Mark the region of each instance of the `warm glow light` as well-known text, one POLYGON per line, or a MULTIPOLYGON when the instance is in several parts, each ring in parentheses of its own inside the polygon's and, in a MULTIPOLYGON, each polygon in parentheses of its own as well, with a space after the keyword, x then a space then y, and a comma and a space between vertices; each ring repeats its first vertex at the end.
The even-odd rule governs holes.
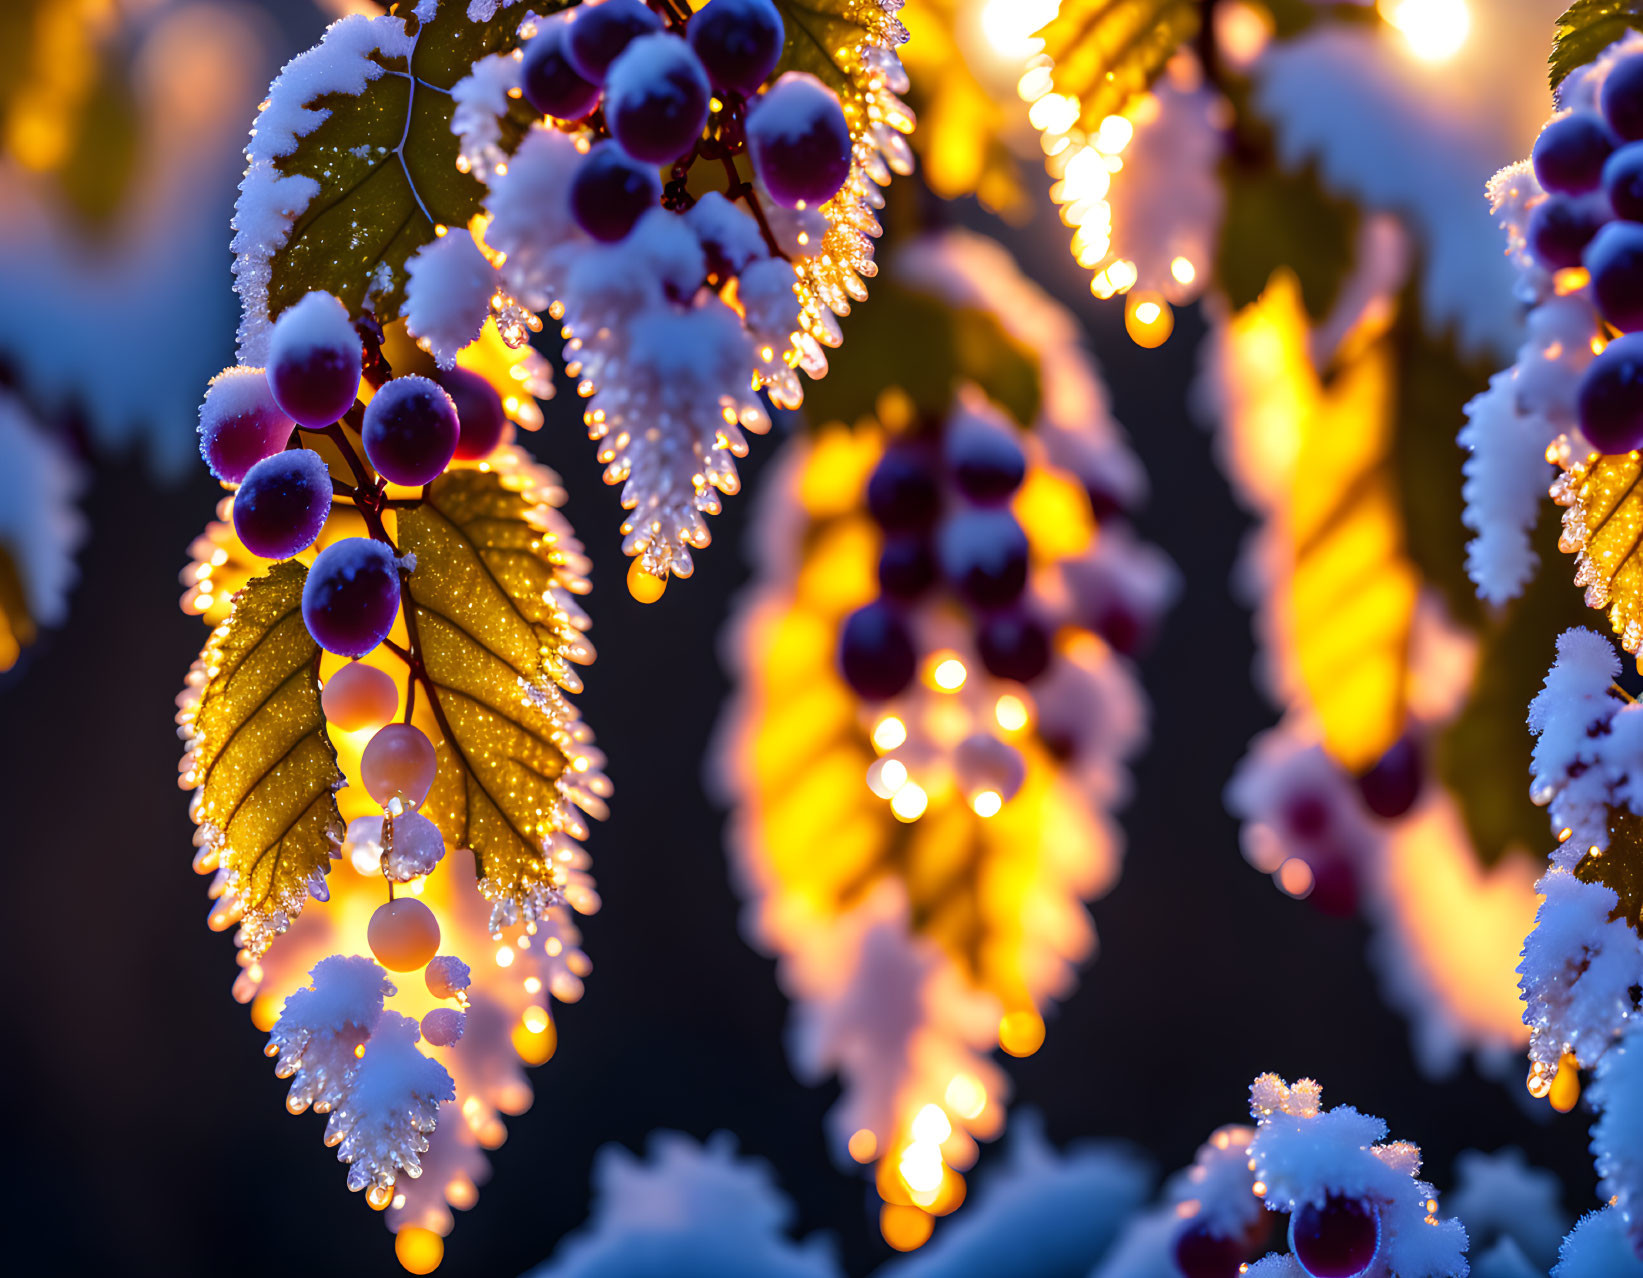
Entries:
POLYGON ((952 1132, 951 1121, 939 1105, 927 1104, 915 1116, 910 1129, 915 1142, 920 1142, 938 1146, 949 1138, 952 1132))
POLYGON ((899 819, 905 822, 915 821, 924 813, 928 805, 928 797, 925 791, 916 783, 908 781, 896 793, 890 804, 893 814, 899 819))
POLYGON ((1581 1093, 1578 1060, 1572 1053, 1565 1052, 1562 1056, 1548 1095, 1548 1100, 1553 1109, 1561 1113, 1569 1113, 1578 1102, 1581 1093))
POLYGON ((991 48, 1002 58, 1024 60, 1042 47, 1042 42, 1033 34, 1055 17, 1061 0, 988 0, 982 8, 979 19, 982 32, 991 48))
POLYGON ((505 945, 499 947, 494 955, 497 966, 504 968, 508 967, 515 961, 515 951, 510 947, 505 945))
POLYGON ((880 1210, 880 1230, 885 1240, 892 1248, 904 1252, 914 1250, 924 1244, 929 1238, 933 1230, 933 1217, 915 1207, 886 1203, 880 1210))
POLYGON ((982 1113, 987 1103, 986 1090, 980 1081, 970 1074, 958 1074, 950 1081, 945 1091, 944 1098, 948 1106, 963 1119, 974 1119, 982 1113))
POLYGON ((963 663, 956 658, 950 657, 937 662, 931 676, 935 686, 944 691, 954 692, 962 688, 967 678, 967 671, 963 663))
POLYGON ((1158 303, 1151 301, 1140 302, 1136 307, 1136 318, 1141 324, 1148 325, 1155 324, 1161 314, 1161 308, 1158 303))
POLYGON ((1044 1025, 1040 1017, 1030 1009, 1007 1013, 1001 1020, 999 1030, 1000 1046, 1011 1055, 1022 1057, 1030 1055, 1040 1047, 1044 1040, 1044 1025))
POLYGON ((876 1155, 878 1142, 875 1133, 868 1129, 864 1128, 853 1133, 848 1142, 848 1150, 851 1156, 856 1162, 864 1164, 871 1162, 876 1155))
POLYGON ((1458 51, 1469 34, 1471 16, 1464 0, 1379 0, 1377 7, 1382 17, 1401 32, 1414 56, 1424 61, 1445 62, 1458 51))
POLYGON ((1028 721, 1027 707, 1020 697, 1013 694, 1004 694, 998 700, 995 707, 995 718, 1000 728, 1007 732, 1015 732, 1025 727, 1028 721))
POLYGON ((1173 332, 1173 312, 1162 295, 1152 292, 1131 294, 1126 309, 1126 330, 1133 341, 1142 348, 1151 349, 1163 344, 1173 332))
POLYGON ((547 1028, 550 1018, 546 1009, 538 1005, 533 1005, 526 1010, 522 1018, 524 1026, 533 1034, 540 1034, 547 1028))
POLYGON ((1196 269, 1193 263, 1184 257, 1177 256, 1171 263, 1171 274, 1176 281, 1184 286, 1192 283, 1196 277, 1196 269))
POLYGON ((984 790, 971 797, 970 804, 974 812, 979 816, 985 818, 996 816, 1003 806, 1002 796, 998 792, 991 790, 984 790))
POLYGON ((875 725, 872 734, 873 745, 881 751, 894 750, 906 741, 907 733, 904 723, 896 716, 886 716, 875 725))
POLYGON ((945 1169, 939 1148, 933 1143, 916 1140, 905 1149, 898 1163, 898 1170, 903 1180, 911 1191, 921 1194, 934 1194, 940 1187, 945 1169))
POLYGON ((885 758, 877 761, 868 768, 867 782, 870 789, 881 798, 893 798, 906 784, 908 777, 907 769, 901 761, 893 758, 885 758))
POLYGON ((434 1272, 443 1260, 444 1244, 440 1235, 424 1228, 409 1226, 400 1230, 395 1237, 395 1254, 403 1268, 411 1274, 424 1275, 434 1272))
POLYGON ((1115 155, 1121 152, 1133 137, 1134 127, 1130 120, 1120 115, 1108 115, 1102 122, 1098 128, 1095 138, 1096 145, 1104 152, 1110 155, 1115 155))
POLYGON ((1304 898, 1310 894, 1314 885, 1314 873, 1309 864, 1300 858, 1291 857, 1285 860, 1280 866, 1277 873, 1278 882, 1283 891, 1293 897, 1304 898))

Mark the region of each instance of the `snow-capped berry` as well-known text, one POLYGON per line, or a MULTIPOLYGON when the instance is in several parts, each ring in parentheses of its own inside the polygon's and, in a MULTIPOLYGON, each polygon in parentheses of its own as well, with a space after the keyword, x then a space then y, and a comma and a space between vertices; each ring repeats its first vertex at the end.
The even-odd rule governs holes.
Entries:
POLYGON ((875 601, 859 609, 847 618, 842 629, 839 648, 839 662, 844 678, 860 696, 869 701, 885 700, 898 694, 910 683, 915 672, 916 660, 911 635, 902 617, 886 603, 875 601))
POLYGON ((1603 83, 1599 97, 1600 108, 1609 126, 1618 137, 1627 141, 1643 139, 1643 55, 1634 53, 1617 61, 1610 69, 1603 83))
POLYGON ((421 969, 437 954, 440 938, 439 924, 429 907, 413 897, 401 897, 381 905, 373 914, 367 928, 368 944, 377 962, 390 971, 411 972, 421 969))
POLYGON ((1604 163, 1614 149, 1615 140, 1604 121, 1593 112, 1577 111, 1552 120, 1544 127, 1535 142, 1532 153, 1534 173, 1541 186, 1549 192, 1579 194, 1596 189, 1601 182, 1604 163))
POLYGON ((363 357, 361 340, 354 329, 346 305, 329 293, 314 290, 281 314, 275 322, 270 338, 267 376, 271 392, 280 409, 300 426, 316 430, 335 423, 353 406, 358 392, 363 357))
POLYGON ((1593 301, 1603 318, 1624 333, 1643 329, 1643 224, 1620 221, 1605 225, 1594 237, 1583 256, 1584 263, 1591 276, 1591 293, 1593 301))
POLYGON ((480 460, 490 455, 504 440, 509 424, 499 394, 486 379, 467 369, 458 367, 436 372, 435 379, 451 399, 457 411, 460 431, 454 457, 461 460, 480 460))
POLYGON ((1026 775, 1025 760, 1015 747, 986 732, 976 732, 960 741, 954 751, 953 762, 955 778, 961 790, 971 799, 985 791, 992 791, 1002 802, 1009 802, 1020 790, 1026 775))
POLYGON ((708 270, 722 279, 741 274, 750 263, 767 257, 767 248, 755 219, 730 201, 720 191, 708 191, 684 215, 685 222, 696 235, 705 256, 708 270))
POLYGON ((1312 787, 1297 787, 1284 796, 1277 805, 1278 824, 1289 837, 1306 842, 1320 840, 1332 824, 1333 808, 1327 795, 1312 787))
POLYGON ((771 0, 711 0, 690 19, 686 34, 716 89, 749 97, 755 94, 779 63, 785 35, 782 17, 771 0))
POLYGON ((608 243, 624 240, 647 209, 657 206, 662 190, 661 181, 655 168, 632 159, 616 142, 607 140, 595 145, 578 164, 571 181, 568 198, 571 211, 581 229, 596 240, 608 243))
POLYGON ((321 696, 322 709, 329 724, 343 731, 352 732, 379 728, 392 721, 398 709, 399 693, 393 678, 386 672, 376 667, 350 661, 325 681, 321 696))
POLYGON ((200 409, 198 430, 202 457, 215 477, 227 483, 239 483, 254 464, 284 448, 296 424, 276 404, 263 369, 237 367, 228 369, 212 379, 200 409))
POLYGON ((470 968, 460 959, 449 954, 431 959, 426 968, 425 982, 430 993, 441 999, 455 998, 471 985, 470 968))
POLYGON ((425 801, 437 773, 437 758, 435 750, 425 733, 410 723, 390 723, 377 732, 362 752, 360 768, 362 785, 373 800, 386 809, 397 799, 404 810, 415 811, 425 801))
POLYGON ((1580 429, 1592 446, 1602 453, 1624 453, 1643 446, 1643 333, 1625 335, 1608 344, 1586 369, 1580 383, 1577 403, 1580 429))
POLYGON ((1612 218, 1605 197, 1598 192, 1578 197, 1553 195, 1536 205, 1529 217, 1526 234, 1528 248, 1538 263, 1550 271, 1581 266, 1583 254, 1595 234, 1612 218))
POLYGON ((638 0, 599 0, 601 2, 579 6, 567 29, 565 52, 573 68, 586 80, 595 84, 603 84, 610 67, 633 40, 641 36, 661 31, 663 25, 660 18, 638 0))
POLYGON ((311 635, 326 650, 341 656, 362 657, 377 647, 390 631, 400 606, 400 586, 397 562, 389 546, 371 539, 355 537, 341 540, 322 550, 309 571, 303 590, 302 607, 304 620, 311 635))
POLYGON ((700 137, 709 113, 710 85, 699 60, 686 42, 666 32, 636 38, 610 67, 605 88, 605 117, 613 136, 631 157, 657 165, 672 164, 688 153, 700 137))
POLYGON ((987 617, 977 632, 977 649, 985 668, 996 677, 1027 683, 1044 673, 1050 662, 1050 645, 1048 632, 1042 623, 1026 612, 1012 610, 987 617))
POLYGON ((1412 809, 1420 796, 1424 779, 1424 760, 1419 745, 1411 735, 1405 735, 1395 742, 1371 768, 1357 779, 1360 795, 1370 811, 1381 818, 1390 820, 1403 816, 1412 809))
POLYGON ((236 534, 250 552, 266 559, 288 559, 312 545, 322 531, 332 508, 333 488, 327 464, 316 452, 304 449, 279 452, 252 465, 233 500, 233 522, 236 534))
POLYGON ((1177 1235, 1172 1252, 1175 1265, 1182 1278, 1237 1278, 1246 1257, 1242 1239, 1224 1237, 1211 1232, 1203 1223, 1192 1223, 1177 1235))
POLYGON ((1603 191, 1615 215, 1628 220, 1643 221, 1643 141, 1627 143, 1614 152, 1605 163, 1603 173, 1603 191))
POLYGON ((937 551, 941 571, 950 584, 973 604, 983 608, 1000 608, 1019 598, 1026 583, 1028 564, 1028 541, 1016 518, 1005 508, 969 509, 945 521, 938 532, 937 551))
POLYGON ((416 812, 405 812, 390 821, 391 846, 386 846, 382 869, 387 878, 396 882, 408 882, 432 872, 443 858, 445 849, 442 835, 433 822, 416 812))
POLYGON ((886 450, 869 479, 866 497, 869 513, 879 525, 889 531, 918 531, 930 528, 940 509, 940 494, 935 470, 925 452, 913 445, 893 445, 886 450))
POLYGON ((1305 859, 1312 873, 1311 891, 1306 897, 1308 904, 1327 917, 1344 919, 1356 916, 1359 902, 1359 885, 1357 872, 1352 862, 1345 856, 1330 850, 1310 851, 1305 859))
POLYGON ((461 1039, 465 1028, 466 1015, 453 1008, 438 1007, 432 1010, 423 1017, 420 1025, 422 1038, 435 1047, 452 1047, 461 1039))
POLYGON ((849 178, 852 148, 848 123, 837 96, 812 74, 792 71, 785 73, 750 106, 746 126, 747 144, 756 174, 775 201, 789 208, 820 205, 833 197, 849 178))
POLYGON ((887 537, 878 560, 877 575, 882 594, 892 599, 910 601, 924 594, 935 583, 937 572, 933 550, 926 538, 915 533, 887 537))
POLYGON ((1321 1204, 1306 1202, 1291 1216, 1289 1233, 1291 1249, 1296 1259, 1311 1278, 1356 1278, 1373 1264, 1379 1249, 1381 1234, 1379 1212, 1372 1203, 1339 1195, 1331 1195, 1321 1204))
POLYGON ((441 474, 454 455, 461 432, 457 409, 450 396, 433 380, 416 374, 393 378, 377 391, 365 409, 361 435, 366 455, 372 466, 391 483, 406 486, 422 486, 441 474))
POLYGON ((1002 501, 1017 490, 1025 476, 1026 459, 1019 443, 1011 431, 997 422, 966 414, 958 418, 948 430, 944 443, 945 460, 959 490, 972 500, 980 502, 1002 501))
POLYGON ((599 101, 600 88, 582 76, 568 58, 566 48, 570 23, 552 22, 543 26, 524 48, 521 81, 523 95, 533 108, 545 115, 564 120, 577 120, 588 114, 599 101))

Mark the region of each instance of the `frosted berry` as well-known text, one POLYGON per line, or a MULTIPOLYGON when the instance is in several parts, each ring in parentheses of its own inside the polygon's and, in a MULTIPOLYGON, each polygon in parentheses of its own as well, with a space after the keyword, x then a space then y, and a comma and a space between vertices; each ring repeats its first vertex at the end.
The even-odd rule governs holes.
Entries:
POLYGON ((400 586, 397 563, 391 549, 381 542, 364 538, 346 538, 322 550, 309 571, 303 590, 302 607, 304 620, 311 635, 326 650, 341 656, 362 657, 376 648, 390 631, 400 606, 400 586))
POLYGON ((1600 108, 1611 129, 1620 138, 1627 141, 1643 139, 1643 56, 1633 54, 1617 61, 1611 68, 1602 86, 1599 97, 1600 108))
POLYGON ((1309 854, 1306 859, 1313 875, 1312 891, 1305 897, 1309 905, 1327 917, 1344 919, 1354 917, 1358 911, 1359 893, 1358 875, 1352 863, 1346 856, 1330 851, 1309 854))
POLYGON ((920 597, 935 583, 937 572, 933 550, 926 538, 915 533, 887 537, 880 555, 877 572, 880 589, 885 596, 896 600, 909 601, 920 597))
POLYGON ((458 367, 437 372, 435 379, 451 399, 456 409, 459 423, 459 436, 454 455, 456 459, 474 461, 488 457, 504 441, 509 423, 499 394, 486 379, 464 368, 458 367))
POLYGON ((277 318, 269 340, 267 376, 271 392, 281 410, 303 428, 320 429, 337 421, 355 404, 362 368, 362 345, 345 305, 329 293, 314 290, 277 318))
POLYGON ((688 23, 687 36, 716 89, 750 98, 773 72, 780 59, 785 33, 782 19, 772 0, 711 0, 688 23))
POLYGON ((1610 217, 1602 196, 1594 194, 1582 197, 1551 196, 1535 206, 1530 215, 1526 233, 1527 246, 1538 263, 1551 271, 1580 266, 1585 248, 1610 217))
POLYGON ((1365 805, 1375 815, 1388 820, 1403 816, 1412 809, 1420 796, 1424 778, 1424 762, 1419 745, 1412 737, 1406 735, 1393 744, 1387 751, 1368 771, 1358 778, 1358 786, 1365 805))
POLYGON ((996 677, 1027 683, 1044 673, 1051 659, 1049 633, 1040 621, 1025 612, 1011 611, 990 616, 983 621, 977 635, 978 652, 986 669, 996 677))
POLYGON ((1289 837, 1305 842, 1321 839, 1333 823, 1333 808, 1328 797, 1314 787, 1297 788, 1282 797, 1277 808, 1277 822, 1289 837))
POLYGON ((392 838, 385 841, 382 868, 387 878, 397 882, 408 882, 431 873, 443 858, 445 850, 443 838, 435 823, 416 812, 404 812, 388 823, 392 838))
POLYGON ((461 432, 457 409, 451 397, 433 380, 415 374, 391 379, 377 391, 365 409, 361 434, 366 456, 375 470, 392 484, 420 487, 438 477, 453 458, 461 432))
POLYGON ((1028 569, 1028 542, 1023 530, 1008 509, 969 509, 945 521, 938 534, 937 553, 943 575, 970 603, 983 608, 1000 608, 1014 601, 1024 590, 1028 569))
POLYGON ((893 608, 882 602, 873 602, 859 609, 847 618, 842 630, 839 648, 839 662, 844 678, 861 697, 870 701, 885 700, 898 694, 910 683, 915 673, 916 659, 911 635, 903 619, 893 608))
POLYGON ((1601 182, 1604 163, 1614 148, 1614 138, 1602 119, 1592 112, 1577 111, 1553 120, 1544 127, 1535 142, 1532 153, 1534 173, 1541 186, 1549 192, 1579 194, 1596 189, 1601 182))
POLYGON ((397 712, 399 701, 398 687, 388 673, 376 667, 350 661, 325 681, 321 696, 322 709, 328 722, 342 731, 351 732, 380 728, 392 720, 397 712))
POLYGON ((955 778, 961 790, 970 798, 989 790, 1005 803, 1014 798, 1024 784, 1026 773, 1025 760, 1015 747, 986 732, 977 732, 966 737, 954 748, 953 763, 955 778))
POLYGON ((1594 304, 1604 319, 1624 333, 1643 329, 1643 224, 1621 221, 1610 223, 1598 231, 1583 255, 1584 264, 1591 275, 1591 293, 1594 304))
POLYGON ((378 907, 371 917, 367 931, 368 944, 377 961, 389 971, 412 972, 421 969, 437 954, 440 941, 440 926, 430 908, 413 897, 401 897, 378 907))
POLYGON ((232 508, 235 532, 250 552, 265 559, 289 559, 313 544, 323 529, 331 511, 333 495, 331 476, 324 460, 314 451, 302 449, 279 452, 253 465, 235 495, 232 508))
POLYGON ((1237 1278, 1245 1258, 1245 1250, 1241 1239, 1223 1237, 1213 1233, 1201 1222, 1187 1225, 1177 1236, 1172 1252, 1175 1265, 1182 1278, 1237 1278))
POLYGON ((200 410, 199 431, 201 455, 216 478, 229 483, 239 483, 254 464, 284 448, 296 425, 276 404, 263 369, 231 368, 212 379, 200 410))
POLYGON ((1643 221, 1643 142, 1633 142, 1620 147, 1606 161, 1603 173, 1603 191, 1615 215, 1628 220, 1643 221))
MULTIPOLYGON (((580 5, 567 29, 565 52, 572 66, 581 77, 594 84, 603 84, 610 66, 635 38, 662 31, 662 20, 639 0, 603 0, 599 3, 580 5)), ((692 18, 692 26, 700 19, 692 18)))
POLYGON ((456 956, 444 955, 435 958, 428 963, 425 974, 425 982, 430 993, 436 997, 444 999, 455 998, 469 987, 471 982, 469 966, 456 956))
POLYGON ((436 775, 437 759, 433 745, 422 731, 412 724, 392 723, 378 731, 364 749, 360 765, 361 781, 372 800, 387 809, 396 799, 404 809, 414 811, 425 801, 436 775))
POLYGON ((1026 459, 1020 444, 1009 429, 995 422, 966 414, 957 419, 948 430, 944 444, 946 463, 958 488, 970 499, 979 502, 1003 501, 1017 490, 1025 476, 1026 459))
POLYGON ((1600 452, 1613 454, 1624 453, 1643 446, 1643 333, 1624 335, 1608 344, 1583 373, 1578 393, 1578 417, 1581 430, 1592 446, 1600 452))
POLYGON ((819 79, 805 72, 786 72, 750 106, 746 126, 747 143, 755 171, 772 198, 784 207, 817 206, 832 198, 849 178, 852 148, 848 123, 836 96, 819 79))
POLYGON ((886 450, 869 479, 866 496, 869 513, 881 527, 891 531, 921 531, 933 525, 940 508, 940 496, 936 472, 923 451, 912 445, 894 445, 886 450))
POLYGON ((613 136, 631 157, 656 165, 672 164, 690 151, 700 137, 709 113, 710 84, 699 60, 686 42, 666 32, 636 38, 610 67, 605 90, 605 117, 613 136))
POLYGON ((461 1039, 465 1028, 465 1015, 456 1009, 441 1007, 432 1010, 423 1017, 420 1028, 422 1036, 428 1043, 436 1047, 452 1047, 461 1039))
POLYGON ((586 116, 599 101, 599 87, 580 75, 568 58, 566 47, 570 23, 561 22, 546 23, 524 48, 521 81, 523 95, 533 108, 545 115, 564 120, 575 120, 586 116))
POLYGON ((1321 1204, 1305 1203, 1291 1216, 1289 1233, 1291 1249, 1296 1259, 1312 1278, 1354 1278, 1368 1270, 1375 1260, 1380 1244, 1380 1219, 1376 1206, 1359 1199, 1332 1194, 1321 1204))
POLYGON ((594 239, 608 243, 623 240, 646 210, 658 205, 662 190, 661 181, 654 166, 642 164, 628 156, 616 142, 606 140, 594 146, 578 164, 570 183, 569 206, 579 226, 594 239))

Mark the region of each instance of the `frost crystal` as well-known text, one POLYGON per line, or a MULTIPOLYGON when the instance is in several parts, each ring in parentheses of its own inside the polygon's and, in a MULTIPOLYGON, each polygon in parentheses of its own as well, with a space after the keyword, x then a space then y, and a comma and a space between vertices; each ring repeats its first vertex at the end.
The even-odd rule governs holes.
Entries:
POLYGON ((1626 1222, 1618 1208, 1612 1206, 1583 1216, 1561 1245, 1558 1262, 1552 1270, 1551 1278, 1643 1278, 1643 1259, 1639 1258, 1628 1236, 1626 1222))
POLYGON ((349 1164, 348 1185, 351 1190, 390 1191, 401 1170, 412 1179, 422 1175, 418 1155, 428 1149, 427 1134, 435 1129, 440 1102, 455 1099, 454 1084, 443 1066, 420 1052, 417 1022, 394 1012, 383 1012, 365 1043, 363 1055, 350 1067, 344 1079, 342 1096, 332 1112, 326 1131, 326 1144, 338 1146, 338 1160, 349 1164))
POLYGON ((286 1106, 297 1113, 313 1105, 322 1113, 333 1109, 346 1093, 346 1071, 354 1065, 357 1052, 369 1038, 383 1010, 384 998, 396 992, 380 967, 369 958, 334 956, 321 960, 310 973, 311 986, 291 993, 269 1037, 268 1055, 277 1055, 276 1075, 293 1079, 286 1106))

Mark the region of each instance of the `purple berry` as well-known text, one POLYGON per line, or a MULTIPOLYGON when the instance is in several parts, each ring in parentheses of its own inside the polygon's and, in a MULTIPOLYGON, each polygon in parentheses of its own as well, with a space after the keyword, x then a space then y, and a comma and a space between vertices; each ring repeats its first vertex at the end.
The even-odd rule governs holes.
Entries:
POLYGON ((1614 138, 1601 118, 1591 112, 1577 111, 1553 120, 1543 128, 1534 145, 1532 155, 1535 176, 1545 191, 1579 194, 1596 189, 1602 180, 1603 165, 1614 148, 1614 138))
POLYGON ((1050 637, 1044 625, 1035 618, 1023 612, 1007 611, 989 617, 982 622, 977 635, 977 647, 984 667, 995 677, 1028 683, 1044 673, 1050 662, 1050 637))
POLYGON ((261 558, 281 560, 291 558, 313 544, 323 529, 332 508, 333 489, 328 467, 317 452, 303 449, 279 452, 252 465, 233 500, 232 515, 235 532, 247 549, 261 558))
POLYGON ((1580 266, 1585 249, 1595 235, 1612 217, 1605 198, 1600 192, 1580 197, 1552 195, 1536 205, 1530 215, 1526 235, 1529 250, 1540 265, 1552 271, 1580 266))
POLYGON ((846 619, 841 634, 838 657, 843 676, 860 697, 871 702, 885 700, 900 693, 914 678, 916 659, 911 634, 902 618, 887 604, 876 601, 857 610, 846 619))
POLYGON ((1356 914, 1359 900, 1358 874, 1349 859, 1332 851, 1309 853, 1307 863, 1313 874, 1312 890, 1306 898, 1309 905, 1327 917, 1336 918, 1350 918, 1356 914))
POLYGON ((1599 104, 1605 118, 1616 135, 1626 141, 1643 139, 1643 56, 1632 54, 1616 62, 1609 71, 1600 91, 1599 104))
POLYGON ((1277 816, 1278 823, 1289 837, 1305 842, 1316 841, 1324 835, 1332 824, 1333 810, 1327 797, 1313 789, 1297 789, 1285 796, 1278 805, 1277 816))
POLYGON ((1412 809, 1420 796, 1424 780, 1424 761, 1419 745, 1413 737, 1406 735, 1396 741, 1371 768, 1357 779, 1359 791, 1366 807, 1377 816, 1389 820, 1403 816, 1412 809))
POLYGON ((1614 152, 1605 163, 1603 173, 1603 189, 1614 215, 1632 221, 1643 221, 1643 141, 1626 144, 1614 152))
POLYGON ((567 56, 568 24, 560 20, 543 26, 524 48, 521 84, 524 97, 535 109, 545 115, 564 120, 578 120, 590 113, 599 100, 600 88, 580 75, 567 56))
POLYGON ((444 471, 454 455, 461 432, 457 409, 451 397, 434 380, 414 374, 391 379, 377 391, 363 414, 362 441, 369 463, 390 483, 411 487, 427 484, 444 471))
POLYGON ((1379 1212, 1373 1204, 1354 1198, 1331 1194, 1322 1204, 1305 1203, 1292 1215, 1289 1228, 1291 1250, 1303 1269, 1313 1278, 1356 1278, 1371 1266, 1379 1250, 1381 1234, 1379 1212))
POLYGON ((1203 1223, 1192 1223, 1177 1235, 1173 1250, 1174 1263, 1182 1278, 1237 1278, 1246 1257, 1241 1239, 1223 1237, 1211 1232, 1203 1223))
POLYGON ((780 61, 785 35, 783 20, 771 0, 712 0, 689 20, 687 38, 701 60, 714 86, 723 92, 750 97, 756 93, 780 61))
POLYGON ((201 454, 216 479, 238 484, 255 463, 283 449, 296 425, 276 404, 263 370, 237 367, 226 370, 211 380, 200 410, 199 431, 201 454))
POLYGON ((611 65, 635 38, 662 31, 662 20, 639 0, 603 0, 595 4, 584 4, 577 9, 568 29, 565 45, 565 52, 573 68, 584 79, 596 85, 603 84, 611 65))
POLYGON ((605 117, 613 135, 631 157, 656 165, 670 165, 688 154, 699 139, 709 114, 710 84, 699 60, 686 42, 666 32, 636 38, 610 67, 605 87, 605 117))
POLYGON ((852 148, 848 123, 836 96, 817 77, 797 71, 785 73, 750 106, 746 126, 747 142, 755 172, 774 200, 783 206, 820 205, 833 197, 849 178, 852 148))
POLYGON ((456 459, 473 461, 487 457, 503 442, 509 424, 499 394, 486 379, 467 369, 458 367, 436 372, 435 379, 451 399, 457 411, 460 432, 454 455, 456 459))
POLYGON ((1643 225, 1630 222, 1613 222, 1600 229, 1586 249, 1582 259, 1591 276, 1591 298, 1602 317, 1624 333, 1643 329, 1643 225))
POLYGON ((645 211, 657 205, 663 189, 655 167, 640 163, 629 157, 616 142, 607 140, 596 144, 579 163, 571 180, 569 195, 570 208, 579 226, 588 234, 601 242, 614 243, 625 238, 645 211))
POLYGON ((936 474, 924 451, 912 445, 901 444, 888 447, 869 479, 866 497, 869 512, 879 525, 889 531, 922 531, 932 526, 939 512, 940 496, 936 474))
POLYGON ((314 290, 278 317, 270 337, 267 376, 272 395, 280 409, 300 426, 318 430, 336 422, 353 406, 358 392, 362 366, 362 345, 343 302, 328 293, 314 290))
POLYGON ((938 533, 938 559, 945 579, 971 603, 980 608, 1000 608, 1013 602, 1024 590, 1028 569, 1028 540, 1023 530, 1007 508, 970 509, 946 520, 938 533))
POLYGON ((1592 447, 1603 453, 1621 454, 1643 446, 1643 333, 1625 335, 1611 342, 1596 357, 1583 374, 1578 393, 1578 417, 1581 430, 1592 447))
POLYGON ((359 537, 340 540, 320 552, 309 572, 302 595, 303 618, 311 635, 327 651, 346 657, 363 657, 376 648, 391 630, 400 605, 400 584, 396 560, 390 548, 382 542, 359 537))
POLYGON ((920 597, 935 584, 937 571, 933 552, 926 538, 918 535, 900 535, 887 537, 880 555, 877 572, 880 589, 886 597, 909 602, 920 597))
POLYGON ((973 501, 987 503, 1003 501, 1018 489, 1025 476, 1026 458, 1019 443, 1010 429, 994 421, 971 415, 963 415, 956 420, 947 432, 944 449, 946 463, 959 490, 973 501))

